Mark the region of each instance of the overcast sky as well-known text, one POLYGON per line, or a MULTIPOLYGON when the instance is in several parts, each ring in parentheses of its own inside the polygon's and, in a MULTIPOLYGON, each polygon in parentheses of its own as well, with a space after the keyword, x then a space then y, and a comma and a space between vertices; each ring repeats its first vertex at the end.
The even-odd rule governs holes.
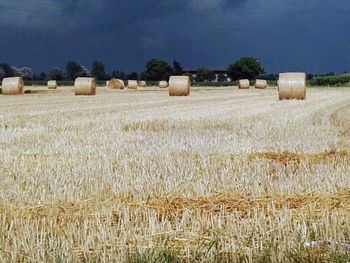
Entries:
POLYGON ((18 67, 25 66, 32 67, 36 72, 45 71, 56 66, 64 68, 66 62, 72 59, 89 68, 94 59, 104 61, 109 72, 115 69, 129 71, 133 70, 142 71, 147 60, 151 58, 164 59, 171 63, 173 59, 179 60, 183 67, 224 67, 243 56, 255 56, 261 61, 267 72, 277 72, 291 70, 315 73, 350 71, 350 0, 166 0, 4 0, 0 0, 0 63, 5 62, 18 67))

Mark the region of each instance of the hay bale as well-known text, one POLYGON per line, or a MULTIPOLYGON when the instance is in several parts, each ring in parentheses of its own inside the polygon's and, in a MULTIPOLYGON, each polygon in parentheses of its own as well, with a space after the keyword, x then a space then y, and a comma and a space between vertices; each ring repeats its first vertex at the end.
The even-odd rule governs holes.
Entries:
POLYGON ((128 89, 137 89, 138 86, 138 82, 135 80, 128 80, 128 89))
POLYGON ((279 73, 278 88, 279 98, 280 100, 289 99, 295 99, 304 100, 306 97, 306 73, 303 73, 292 72, 288 73, 279 73))
POLYGON ((243 80, 239 80, 238 83, 238 88, 241 89, 249 89, 250 87, 250 83, 248 79, 241 79, 243 80))
POLYGON ((109 81, 108 80, 108 84, 107 87, 111 89, 124 89, 124 82, 121 80, 114 78, 112 79, 109 81))
POLYGON ((25 90, 23 79, 20 77, 12 77, 8 78, 4 78, 2 81, 2 94, 5 95, 20 95, 24 94, 25 90))
POLYGON ((119 79, 116 79, 120 82, 121 88, 122 89, 126 88, 125 87, 125 84, 123 80, 119 79))
POLYGON ((267 81, 265 80, 260 79, 256 79, 255 86, 256 89, 266 89, 267 87, 267 81))
POLYGON ((48 89, 57 89, 57 81, 55 80, 49 80, 47 84, 48 85, 48 89))
POLYGON ((191 83, 190 80, 189 76, 171 76, 169 80, 169 95, 172 96, 189 96, 190 94, 191 83))
POLYGON ((147 87, 147 85, 146 81, 139 81, 138 83, 138 87, 144 87, 142 88, 147 87))
POLYGON ((166 81, 159 81, 158 86, 160 88, 167 88, 168 86, 168 82, 166 81))
POLYGON ((84 77, 80 77, 75 80, 74 87, 75 95, 96 95, 96 80, 93 78, 84 77))

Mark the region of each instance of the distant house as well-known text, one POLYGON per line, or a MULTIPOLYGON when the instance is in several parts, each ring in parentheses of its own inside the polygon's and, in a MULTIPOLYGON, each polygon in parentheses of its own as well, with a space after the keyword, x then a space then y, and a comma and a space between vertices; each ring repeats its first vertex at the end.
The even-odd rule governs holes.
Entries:
MULTIPOLYGON (((227 81, 230 81, 230 77, 229 79, 227 75, 227 70, 224 68, 207 68, 210 72, 214 72, 214 73, 216 77, 215 81, 218 81, 218 78, 220 74, 223 74, 226 78, 227 81)), ((192 78, 196 78, 196 77, 198 73, 199 68, 184 68, 182 72, 184 75, 188 75, 194 77, 192 78)))

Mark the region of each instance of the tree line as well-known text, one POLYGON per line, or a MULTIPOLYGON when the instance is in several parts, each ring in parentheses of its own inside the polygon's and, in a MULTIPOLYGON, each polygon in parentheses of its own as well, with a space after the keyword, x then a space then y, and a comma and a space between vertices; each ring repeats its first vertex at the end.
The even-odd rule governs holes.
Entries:
MULTIPOLYGON (((124 80, 129 80, 127 79, 153 81, 168 80, 171 75, 183 75, 183 68, 178 60, 173 60, 172 64, 160 59, 151 59, 145 64, 145 69, 142 73, 134 72, 127 73, 123 71, 115 70, 107 74, 104 63, 97 60, 93 61, 90 70, 73 60, 67 62, 64 69, 57 67, 50 69, 47 73, 43 72, 36 75, 30 67, 16 68, 6 63, 0 64, 0 80, 6 77, 21 76, 23 79, 28 80, 73 80, 79 77, 94 77, 98 80, 108 80, 112 78, 116 78, 124 80)), ((223 81, 232 80, 236 80, 246 78, 253 80, 264 74, 264 69, 258 59, 253 57, 244 57, 226 67, 226 73, 217 74, 206 67, 200 67, 194 77, 190 74, 192 81, 199 82, 223 81)))

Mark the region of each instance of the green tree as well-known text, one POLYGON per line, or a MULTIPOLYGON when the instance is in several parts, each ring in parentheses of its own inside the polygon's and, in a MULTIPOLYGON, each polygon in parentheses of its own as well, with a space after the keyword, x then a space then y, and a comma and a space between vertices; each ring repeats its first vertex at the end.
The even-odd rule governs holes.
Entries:
POLYGON ((244 79, 246 78, 250 80, 253 80, 257 78, 262 74, 264 73, 264 70, 261 64, 258 60, 257 58, 251 57, 243 57, 233 64, 229 65, 227 71, 229 77, 233 80, 244 79))
POLYGON ((183 69, 179 62, 175 60, 173 62, 173 75, 177 76, 178 75, 182 75, 183 69))
POLYGON ((2 78, 11 77, 15 76, 15 72, 13 68, 8 64, 6 63, 2 64, 0 64, 0 69, 2 69, 3 75, 2 73, 2 78))
POLYGON ((95 60, 92 64, 92 75, 98 80, 105 80, 106 78, 105 66, 104 63, 95 60))
POLYGON ((198 71, 197 75, 195 79, 196 82, 213 81, 215 80, 215 73, 210 71, 209 69, 202 67, 203 68, 199 68, 198 71))
POLYGON ((133 72, 131 73, 126 76, 128 80, 138 80, 139 79, 138 74, 137 72, 133 72))
POLYGON ((74 61, 68 61, 66 65, 66 74, 68 79, 70 80, 74 80, 82 74, 83 69, 81 65, 74 61))
POLYGON ((126 76, 125 72, 116 70, 113 70, 111 75, 113 79, 114 78, 115 78, 123 80, 127 80, 127 74, 126 76))
POLYGON ((38 80, 46 80, 47 76, 45 72, 41 72, 39 76, 38 80))
POLYGON ((144 73, 145 79, 148 80, 153 81, 168 80, 171 75, 173 71, 172 67, 169 64, 164 61, 155 59, 152 59, 148 61, 146 65, 146 69, 144 73))
POLYGON ((218 81, 223 82, 223 81, 227 81, 227 78, 225 74, 221 73, 219 74, 218 75, 218 81))
POLYGON ((63 80, 64 76, 64 75, 63 71, 59 68, 57 67, 55 67, 51 69, 48 73, 50 79, 55 80, 63 80))

